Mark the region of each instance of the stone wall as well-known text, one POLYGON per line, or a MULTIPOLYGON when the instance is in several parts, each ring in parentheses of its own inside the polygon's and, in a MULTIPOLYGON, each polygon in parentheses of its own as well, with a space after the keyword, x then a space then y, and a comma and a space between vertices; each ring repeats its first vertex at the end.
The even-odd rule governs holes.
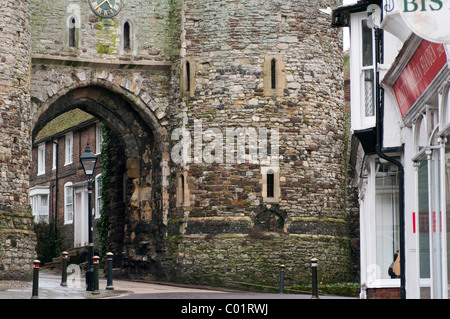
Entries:
POLYGON ((31 117, 29 109, 30 95, 29 89, 30 85, 29 69, 31 48, 30 43, 30 12, 29 1, 15 1, 7 0, 2 2, 2 9, 0 13, 0 29, 1 33, 0 50, 0 173, 0 278, 26 277, 31 275, 32 260, 35 256, 35 247, 36 238, 29 226, 31 222, 28 195, 29 184, 28 177, 28 170, 30 166, 31 146, 31 139, 30 135, 31 117))
MULTIPOLYGON (((347 153, 341 34, 329 27, 329 16, 320 13, 318 9, 338 5, 339 1, 288 1, 183 1, 182 40, 180 59, 180 88, 183 99, 180 106, 183 112, 174 119, 191 134, 191 162, 172 166, 171 187, 172 194, 169 211, 167 258, 163 263, 170 278, 195 282, 224 284, 243 281, 265 284, 276 284, 280 264, 285 264, 289 270, 292 283, 310 283, 310 258, 317 257, 321 262, 321 278, 327 282, 349 280, 351 265, 347 218, 347 153), (279 134, 278 162, 252 162, 248 156, 240 163, 227 161, 226 129, 275 129, 279 134), (209 164, 205 159, 205 149, 196 149, 196 142, 203 140, 203 148, 212 141, 203 133, 209 129, 215 130, 213 135, 223 146, 223 155, 209 164), (265 198, 265 172, 268 167, 278 171, 279 197, 272 201, 265 198), (189 192, 189 203, 180 206, 176 199, 177 176, 184 174, 189 192), (270 61, 277 60, 276 87, 272 90, 270 61)), ((268 137, 269 151, 275 150, 274 140, 268 137)), ((246 141, 246 151, 249 155, 251 142, 246 141)))
POLYGON ((325 236, 310 236, 306 235, 290 236, 266 236, 228 235, 217 235, 212 237, 190 236, 170 236, 168 242, 168 262, 178 267, 168 267, 167 278, 172 281, 178 282, 201 283, 212 285, 241 288, 249 285, 277 287, 279 283, 280 264, 286 265, 286 275, 285 282, 287 286, 295 284, 311 284, 311 257, 320 256, 319 263, 318 277, 320 281, 331 283, 349 280, 349 274, 345 263, 349 256, 348 243, 345 238, 337 238, 325 236))
POLYGON ((176 281, 226 285, 242 281, 273 285, 282 263, 286 265, 292 283, 310 282, 310 257, 319 258, 321 279, 328 282, 348 280, 350 271, 350 250, 347 219, 349 206, 346 200, 347 184, 345 106, 344 100, 342 40, 339 30, 330 28, 330 17, 319 12, 319 8, 336 7, 341 1, 209 0, 127 2, 122 12, 113 19, 99 19, 91 11, 86 1, 56 1, 51 5, 45 1, 33 1, 33 36, 32 101, 35 131, 55 114, 79 106, 99 117, 116 133, 124 148, 127 185, 132 185, 123 217, 123 234, 113 233, 110 237, 124 241, 111 246, 122 250, 113 253, 120 258, 124 273, 130 277, 165 278, 176 281), (239 162, 235 143, 226 146, 227 131, 241 129, 246 133, 268 131, 266 144, 246 140, 245 145, 246 154, 239 162), (189 132, 191 137, 191 161, 178 163, 171 152, 180 144, 175 135, 180 129, 189 132), (77 27, 77 47, 67 47, 66 22, 73 15, 80 18, 77 27), (122 25, 129 20, 132 26, 133 48, 128 52, 122 49, 122 25), (272 158, 252 160, 250 150, 254 146, 265 147, 272 158), (267 179, 273 172, 274 196, 267 195, 267 179), (208 147, 215 149, 213 161, 206 156, 208 147), (232 150, 233 159, 226 157, 226 152, 232 150), (215 145, 206 132, 217 138, 215 145))
POLYGON ((162 61, 171 56, 178 41, 178 35, 172 26, 172 10, 176 10, 177 6, 173 4, 180 1, 157 1, 135 0, 125 2, 119 16, 113 19, 102 19, 95 15, 91 9, 88 1, 75 0, 71 1, 59 1, 32 0, 32 21, 33 25, 32 34, 33 53, 40 54, 63 56, 75 56, 81 59, 99 59, 113 61, 120 56, 122 61, 133 60, 149 60, 162 61), (131 22, 133 49, 129 53, 122 50, 123 34, 122 26, 127 21, 131 22), (76 47, 68 47, 68 26, 72 17, 74 16, 77 35, 76 47))
MULTIPOLYGON (((278 204, 280 210, 296 211, 295 217, 320 217, 343 218, 341 188, 346 173, 343 164, 343 154, 345 130, 340 34, 329 27, 328 17, 319 15, 318 7, 330 5, 330 1, 313 2, 295 1, 284 4, 274 1, 249 1, 245 2, 225 1, 221 6, 215 1, 185 1, 185 31, 186 59, 190 58, 195 66, 195 94, 185 100, 188 129, 193 132, 194 120, 201 120, 204 131, 209 128, 219 128, 225 133, 226 128, 277 128, 280 134, 279 152, 282 199, 278 204), (265 95, 264 78, 268 76, 264 69, 266 56, 279 56, 285 66, 281 75, 285 82, 282 96, 265 95)), ((189 169, 190 175, 195 176, 194 186, 196 199, 203 212, 199 216, 225 215, 229 204, 246 204, 240 210, 246 216, 251 209, 247 208, 259 206, 261 165, 232 164, 225 170, 226 165, 207 165, 204 161, 201 165, 191 165, 189 169), (210 192, 218 194, 216 199, 207 198, 210 192)), ((230 214, 236 216, 236 210, 230 214)))
POLYGON ((30 154, 31 150, 30 135, 30 113, 28 108, 30 95, 29 89, 30 83, 29 73, 30 59, 30 41, 29 6, 28 2, 7 1, 3 5, 4 9, 0 14, 0 19, 2 31, 2 40, 0 44, 0 110, 1 114, 0 123, 1 128, 0 135, 0 160, 1 176, 0 191, 1 195, 0 202, 0 209, 12 211, 23 211, 27 209, 22 204, 28 202, 28 169, 30 165, 30 154))
POLYGON ((33 219, 29 214, 3 211, 0 210, 0 280, 13 279, 30 280, 32 276, 32 269, 33 265, 32 261, 36 258, 36 253, 35 249, 36 243, 36 236, 33 230, 33 219))
POLYGON ((167 131, 165 127, 169 122, 169 87, 171 71, 171 56, 179 51, 179 28, 173 28, 180 11, 178 1, 136 1, 124 3, 122 11, 114 19, 101 19, 93 13, 87 1, 56 1, 53 5, 45 1, 32 1, 33 48, 32 57, 32 99, 33 131, 34 136, 44 124, 57 115, 76 107, 96 116, 117 135, 117 140, 109 151, 113 153, 119 142, 124 154, 117 153, 110 157, 112 170, 110 185, 126 184, 128 191, 126 207, 120 207, 119 199, 124 196, 118 187, 111 192, 110 217, 114 224, 110 232, 111 248, 117 258, 116 262, 131 271, 144 258, 154 263, 153 247, 160 245, 163 226, 159 226, 167 206, 162 203, 167 200, 163 187, 168 183, 163 174, 168 160, 167 131), (123 28, 125 21, 131 25, 131 50, 124 50, 123 28), (69 46, 69 29, 73 18, 75 22, 76 44, 73 48, 69 46))

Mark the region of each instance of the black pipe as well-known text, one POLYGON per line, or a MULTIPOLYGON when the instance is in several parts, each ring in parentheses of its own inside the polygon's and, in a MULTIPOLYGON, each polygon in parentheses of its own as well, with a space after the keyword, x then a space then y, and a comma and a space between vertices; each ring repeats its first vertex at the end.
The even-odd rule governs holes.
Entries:
POLYGON ((58 220, 57 222, 58 214, 58 194, 59 190, 58 183, 59 185, 58 174, 58 163, 59 159, 58 155, 59 151, 59 145, 57 141, 53 140, 52 139, 52 143, 55 144, 55 159, 56 163, 55 170, 55 191, 54 210, 54 222, 55 236, 57 233, 57 226, 58 220))
POLYGON ((378 156, 395 165, 398 167, 399 187, 399 215, 400 251, 400 293, 401 299, 406 299, 405 278, 406 280, 405 271, 405 236, 404 191, 404 169, 402 163, 395 159, 383 153, 383 128, 384 106, 384 99, 381 98, 383 88, 381 86, 379 82, 379 76, 378 65, 380 62, 380 56, 381 40, 383 33, 383 29, 375 28, 375 42, 376 48, 375 52, 376 56, 376 70, 375 74, 376 90, 376 147, 376 152, 378 156))

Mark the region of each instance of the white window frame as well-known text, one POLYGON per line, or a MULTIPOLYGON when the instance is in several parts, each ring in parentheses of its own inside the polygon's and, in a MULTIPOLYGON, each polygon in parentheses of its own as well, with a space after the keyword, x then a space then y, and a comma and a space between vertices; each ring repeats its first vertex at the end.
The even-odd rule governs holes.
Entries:
POLYGON ((30 204, 32 209, 32 213, 35 218, 35 223, 42 222, 49 223, 50 192, 50 188, 47 186, 37 186, 30 189, 29 194, 30 200, 30 204), (43 204, 43 198, 47 198, 47 204, 45 207, 43 204))
POLYGON ((66 134, 65 139, 65 165, 69 165, 73 163, 73 132, 70 132, 66 134))
POLYGON ((97 155, 101 153, 102 145, 103 141, 102 130, 102 125, 101 123, 97 123, 96 126, 96 153, 97 155))
POLYGON ((38 171, 37 175, 44 175, 45 173, 45 158, 46 144, 44 143, 42 143, 38 145, 38 171))
POLYGON ((361 233, 365 234, 364 238, 361 238, 361 247, 366 253, 362 256, 361 269, 365 269, 365 273, 363 275, 363 281, 365 281, 367 288, 396 288, 400 287, 400 278, 391 278, 383 279, 380 272, 387 273, 388 269, 381 269, 378 264, 377 255, 377 231, 376 227, 377 223, 376 198, 376 162, 377 156, 372 156, 367 159, 368 168, 370 172, 367 179, 367 191, 361 204, 363 208, 363 213, 364 217, 361 221, 361 233))
POLYGON ((64 186, 64 223, 67 224, 73 224, 74 216, 74 200, 73 183, 71 182, 67 182, 64 186), (71 197, 71 203, 67 200, 71 197))
POLYGON ((54 141, 52 144, 53 144, 53 148, 51 149, 53 149, 52 160, 52 170, 55 170, 57 165, 57 145, 54 141))
POLYGON ((95 209, 94 218, 100 218, 101 208, 103 204, 102 200, 101 191, 101 174, 98 174, 95 178, 95 209))
MULTIPOLYGON (((350 28, 351 32, 350 45, 350 69, 352 82, 351 97, 351 103, 352 129, 356 130, 374 127, 376 122, 375 109, 373 116, 365 116, 365 102, 364 79, 364 71, 372 69, 375 75, 376 58, 375 53, 376 48, 374 31, 372 29, 372 44, 373 52, 372 56, 373 60, 372 66, 363 66, 362 41, 362 21, 367 19, 367 13, 351 14, 351 24, 350 28)), ((375 77, 374 77, 373 99, 375 99, 375 77)))

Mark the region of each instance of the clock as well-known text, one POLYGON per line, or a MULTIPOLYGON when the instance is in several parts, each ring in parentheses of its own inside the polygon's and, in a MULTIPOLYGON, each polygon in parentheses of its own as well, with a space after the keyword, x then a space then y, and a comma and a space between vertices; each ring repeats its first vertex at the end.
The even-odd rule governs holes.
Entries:
POLYGON ((122 8, 122 0, 88 0, 91 8, 94 12, 94 13, 103 18, 110 18, 115 16, 119 13, 122 8))

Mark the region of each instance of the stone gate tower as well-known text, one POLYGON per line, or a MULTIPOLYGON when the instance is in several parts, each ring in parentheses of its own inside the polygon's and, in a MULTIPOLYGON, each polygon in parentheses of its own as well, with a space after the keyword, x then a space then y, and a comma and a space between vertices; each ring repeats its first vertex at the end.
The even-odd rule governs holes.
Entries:
POLYGON ((253 284, 276 285, 280 264, 285 264, 292 283, 309 282, 311 256, 320 260, 320 276, 324 281, 349 280, 350 254, 346 217, 345 113, 344 105, 342 39, 338 30, 330 28, 330 17, 320 12, 319 8, 336 7, 341 3, 337 0, 306 1, 248 0, 124 0, 115 17, 101 18, 92 9, 101 7, 102 1, 66 0, 47 1, 33 0, 31 92, 33 137, 51 118, 77 107, 98 117, 116 134, 124 153, 120 166, 113 163, 112 175, 118 186, 111 198, 118 198, 127 204, 122 211, 110 211, 110 247, 117 258, 116 262, 126 276, 168 279, 174 281, 226 285, 253 284))
POLYGON ((25 278, 31 276, 32 261, 35 256, 35 236, 32 229, 32 217, 28 202, 28 191, 29 179, 28 170, 30 166, 31 143, 30 86, 30 60, 31 56, 30 9, 29 0, 19 1, 6 0, 2 2, 2 9, 0 13, 0 162, 0 279, 7 278, 25 278))
MULTIPOLYGON (((350 257, 345 206, 345 135, 342 41, 341 35, 330 28, 330 18, 318 9, 338 6, 340 1, 308 1, 302 0, 282 1, 260 0, 233 1, 185 0, 182 4, 180 68, 181 113, 171 119, 184 119, 177 125, 187 131, 186 138, 191 147, 183 163, 173 166, 171 208, 169 215, 166 265, 173 277, 196 282, 200 281, 220 284, 257 283, 276 286, 279 264, 286 264, 292 283, 309 282, 311 256, 321 260, 321 277, 325 282, 348 280, 350 257)), ((175 140, 179 141, 179 134, 175 134, 175 140)))

